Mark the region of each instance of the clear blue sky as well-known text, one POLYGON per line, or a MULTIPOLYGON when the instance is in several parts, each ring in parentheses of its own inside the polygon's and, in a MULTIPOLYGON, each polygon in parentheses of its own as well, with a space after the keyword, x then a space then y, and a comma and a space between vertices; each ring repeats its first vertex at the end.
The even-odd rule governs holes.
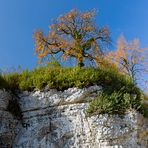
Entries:
POLYGON ((120 34, 124 34, 127 39, 132 39, 136 37, 140 39, 142 47, 148 46, 148 0, 0 0, 0 68, 2 69, 6 67, 16 67, 19 65, 24 68, 31 68, 35 67, 37 60, 34 54, 34 45, 32 35, 35 30, 40 28, 47 32, 49 24, 51 19, 59 16, 59 15, 67 12, 74 8, 76 8, 82 11, 87 10, 94 8, 98 10, 97 21, 97 25, 107 25, 110 29, 113 42, 113 46, 115 43, 117 38, 120 34))

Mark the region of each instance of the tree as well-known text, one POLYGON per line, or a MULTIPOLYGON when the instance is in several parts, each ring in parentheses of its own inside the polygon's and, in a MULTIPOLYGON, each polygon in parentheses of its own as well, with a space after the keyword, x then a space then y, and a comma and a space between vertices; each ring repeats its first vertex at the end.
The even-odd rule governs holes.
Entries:
POLYGON ((79 64, 77 65, 81 67, 84 66, 84 61, 86 60, 95 61, 95 62, 100 60, 98 59, 102 56, 104 48, 106 44, 110 43, 110 33, 108 28, 107 27, 97 28, 95 22, 95 11, 81 12, 77 10, 73 10, 68 13, 62 16, 58 17, 56 21, 52 22, 54 23, 48 27, 50 28, 48 35, 46 37, 42 31, 37 31, 34 33, 35 43, 35 53, 40 60, 41 61, 47 60, 47 57, 51 55, 55 55, 60 53, 63 59, 71 58, 75 58, 79 64))
POLYGON ((106 57, 106 58, 108 61, 119 69, 119 71, 131 77, 134 83, 136 83, 138 78, 139 74, 141 75, 145 72, 147 72, 147 64, 148 66, 147 59, 147 48, 140 48, 139 45, 139 40, 137 39, 132 40, 134 41, 128 42, 127 42, 125 38, 122 36, 118 39, 117 44, 117 50, 109 52, 106 57))

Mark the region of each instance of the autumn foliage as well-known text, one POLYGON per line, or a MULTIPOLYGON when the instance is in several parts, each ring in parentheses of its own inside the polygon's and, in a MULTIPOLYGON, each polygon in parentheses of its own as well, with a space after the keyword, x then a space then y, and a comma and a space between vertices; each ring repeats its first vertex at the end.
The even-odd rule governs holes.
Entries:
POLYGON ((141 76, 142 74, 147 72, 147 65, 148 67, 147 58, 147 48, 140 48, 139 41, 138 39, 134 39, 133 41, 129 42, 127 42, 125 38, 122 36, 118 38, 117 45, 117 49, 114 51, 109 52, 105 57, 105 60, 113 66, 117 68, 120 72, 125 74, 129 76, 133 79, 134 83, 138 82, 137 81, 137 77, 138 79, 140 74, 141 76))
POLYGON ((95 23, 95 11, 81 12, 77 10, 73 10, 68 13, 57 18, 57 20, 52 23, 49 27, 49 31, 48 35, 44 35, 43 31, 37 31, 34 33, 35 43, 35 53, 39 59, 40 61, 49 60, 48 57, 59 53, 62 57, 64 59, 70 58, 74 58, 78 61, 78 66, 82 67, 84 64, 85 60, 93 61, 98 63, 100 61, 102 54, 103 56, 103 51, 106 46, 106 44, 110 43, 110 33, 108 28, 106 27, 97 27, 95 23))

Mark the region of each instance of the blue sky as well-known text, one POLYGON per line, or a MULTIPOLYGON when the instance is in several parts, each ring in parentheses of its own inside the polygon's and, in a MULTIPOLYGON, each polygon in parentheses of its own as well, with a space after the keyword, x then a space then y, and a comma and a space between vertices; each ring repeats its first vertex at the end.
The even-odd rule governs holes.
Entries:
POLYGON ((117 37, 123 34, 126 38, 130 40, 136 37, 140 39, 142 47, 148 47, 148 1, 146 0, 0 0, 0 61, 0 69, 15 67, 19 65, 24 68, 28 68, 30 69, 36 66, 37 59, 34 55, 34 44, 32 36, 34 31, 37 29, 42 29, 46 32, 48 31, 48 27, 52 18, 55 18, 62 14, 66 13, 72 9, 76 8, 82 11, 89 10, 93 8, 98 9, 97 20, 97 25, 106 25, 110 28, 113 45, 115 45, 117 37))

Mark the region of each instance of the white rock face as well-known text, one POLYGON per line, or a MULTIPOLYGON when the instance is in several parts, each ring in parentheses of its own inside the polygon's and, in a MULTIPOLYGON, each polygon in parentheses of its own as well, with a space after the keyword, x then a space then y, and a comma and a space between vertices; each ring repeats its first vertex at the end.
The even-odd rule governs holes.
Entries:
MULTIPOLYGON (((35 92, 26 92, 19 94, 20 99, 18 100, 23 114, 23 119, 21 127, 19 126, 13 130, 16 136, 13 140, 12 145, 13 148, 107 148, 113 148, 117 147, 130 148, 148 148, 148 123, 147 119, 144 119, 142 115, 134 111, 130 111, 126 113, 124 117, 120 117, 117 115, 110 117, 107 114, 103 115, 88 117, 86 115, 86 111, 90 100, 91 100, 100 93, 102 87, 95 86, 90 87, 82 89, 73 88, 69 88, 63 92, 55 90, 51 90, 44 92, 37 91, 35 92), (19 129, 16 135, 15 131, 19 129)), ((0 133, 5 135, 4 130, 0 129, 0 133)), ((16 121, 12 117, 11 121, 16 121)))

